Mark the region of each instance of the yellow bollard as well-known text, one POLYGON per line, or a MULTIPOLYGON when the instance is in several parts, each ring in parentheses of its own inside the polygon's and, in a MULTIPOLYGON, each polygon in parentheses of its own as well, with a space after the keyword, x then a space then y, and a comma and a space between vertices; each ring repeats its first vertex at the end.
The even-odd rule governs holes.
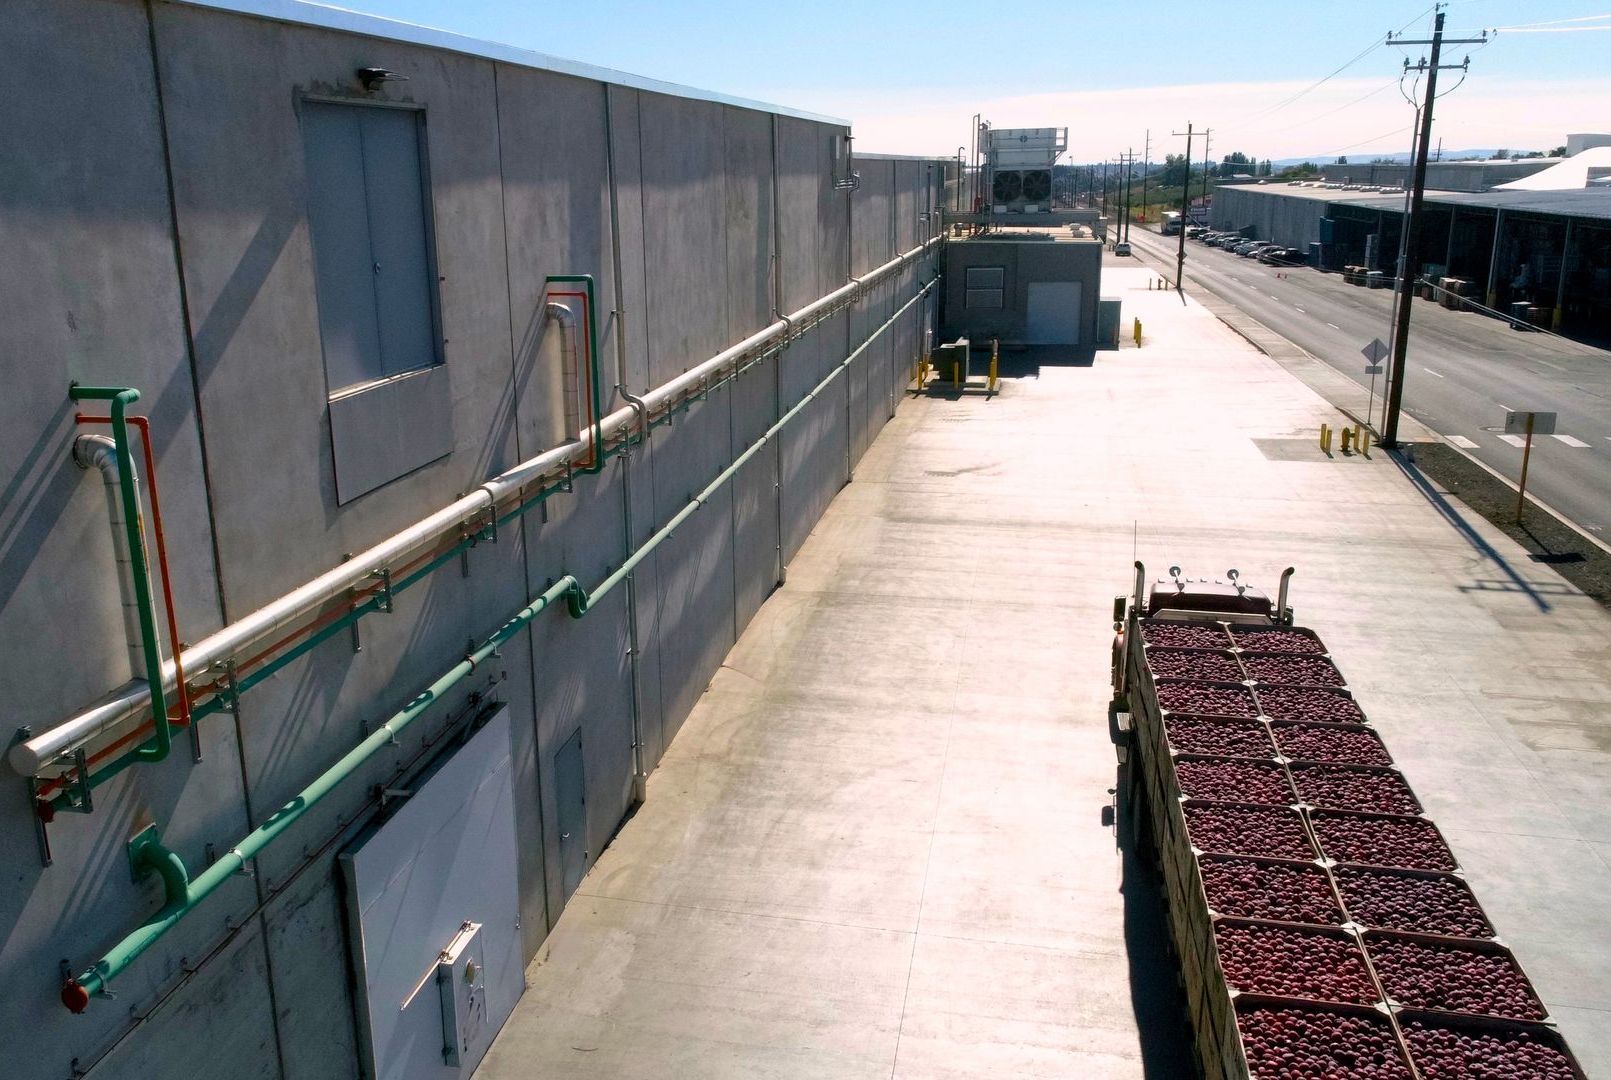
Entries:
POLYGON ((1359 430, 1359 450, 1362 455, 1368 458, 1370 445, 1370 431, 1362 426, 1359 430))
POLYGON ((1140 347, 1142 343, 1142 325, 1138 317, 1134 319, 1133 334, 1135 346, 1140 347))
POLYGON ((961 384, 960 363, 953 361, 952 382, 953 387, 959 388, 961 384))
POLYGON ((1323 423, 1320 427, 1319 439, 1319 443, 1321 450, 1329 456, 1331 451, 1331 431, 1328 425, 1323 423))
POLYGON ((991 392, 995 391, 998 379, 999 339, 992 339, 991 345, 992 347, 987 388, 991 392))

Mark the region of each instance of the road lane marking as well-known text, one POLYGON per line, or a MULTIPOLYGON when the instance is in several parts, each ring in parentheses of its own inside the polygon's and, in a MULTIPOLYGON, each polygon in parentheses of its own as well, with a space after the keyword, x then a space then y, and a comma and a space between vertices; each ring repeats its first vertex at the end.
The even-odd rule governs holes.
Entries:
POLYGON ((1514 411, 1511 407, 1505 404, 1501 403, 1496 403, 1499 409, 1508 412, 1514 411))
POLYGON ((1509 434, 1502 434, 1498 437, 1513 447, 1522 448, 1525 446, 1525 439, 1521 436, 1509 434))
POLYGON ((1296 309, 1300 313, 1306 313, 1305 309, 1302 308, 1294 304, 1295 311, 1296 309))
POLYGON ((1574 437, 1569 435, 1559 434, 1553 434, 1552 437, 1569 446, 1576 448, 1587 448, 1590 444, 1574 437))
POLYGON ((1340 330, 1341 328, 1336 324, 1331 323, 1327 321, 1326 325, 1334 329, 1340 330))
POLYGON ((1458 447, 1470 450, 1480 448, 1478 443, 1466 437, 1457 435, 1445 436, 1449 441, 1458 447))
POLYGON ((1443 375, 1429 368, 1422 368, 1426 373, 1435 377, 1442 378, 1446 378, 1443 375))

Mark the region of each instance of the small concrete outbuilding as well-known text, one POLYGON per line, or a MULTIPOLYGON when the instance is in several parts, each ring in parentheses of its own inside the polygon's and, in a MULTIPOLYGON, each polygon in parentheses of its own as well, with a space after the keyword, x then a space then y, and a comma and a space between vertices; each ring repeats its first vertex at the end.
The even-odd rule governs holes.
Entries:
POLYGON ((1065 231, 1047 228, 995 230, 973 238, 952 241, 947 247, 942 324, 946 340, 966 336, 976 343, 997 339, 1003 344, 1036 346, 1089 347, 1094 343, 1102 248, 1099 241, 1069 236, 1065 231))

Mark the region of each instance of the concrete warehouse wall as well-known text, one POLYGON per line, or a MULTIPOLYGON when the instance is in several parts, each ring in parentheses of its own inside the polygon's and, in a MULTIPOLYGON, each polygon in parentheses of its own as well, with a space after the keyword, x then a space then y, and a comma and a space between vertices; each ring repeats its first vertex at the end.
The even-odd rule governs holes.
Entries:
POLYGON ((1218 230, 1242 230, 1252 239, 1272 241, 1307 252, 1309 243, 1321 242, 1320 220, 1327 216, 1330 203, 1323 199, 1287 194, 1269 186, 1221 185, 1215 189, 1209 227, 1218 230))
MULTIPOLYGON (((151 423, 183 638, 195 642, 556 441, 555 343, 541 316, 544 275, 583 272, 598 279, 606 389, 620 348, 630 389, 641 393, 917 243, 936 231, 944 162, 858 157, 859 190, 834 189, 836 125, 391 40, 171 3, 1 0, 0 81, 10 105, 1 116, 0 361, 0 636, 9 724, 44 731, 131 677, 102 481, 73 465, 70 381, 137 386, 151 423), (451 375, 451 452, 354 500, 337 503, 298 110, 306 94, 423 106, 446 369, 451 375), (363 96, 353 72, 383 66, 410 76, 363 96)), ((113 983, 119 995, 73 1017, 57 1002, 62 962, 81 970, 159 906, 157 883, 130 880, 124 846, 148 822, 196 872, 316 776, 555 578, 570 572, 591 586, 643 541, 937 270, 931 258, 699 402, 627 460, 619 458, 398 598, 395 611, 363 620, 360 653, 342 632, 244 695, 239 715, 203 720, 199 764, 181 733, 169 760, 131 769, 95 790, 93 815, 62 814, 49 829, 54 865, 42 867, 22 778, 0 804, 0 989, 10 1004, 0 1018, 9 1077, 56 1079, 96 1064, 99 1076, 353 1077, 358 1069, 348 955, 333 858, 368 812, 369 789, 444 727, 471 689, 508 703, 514 718, 523 946, 532 957, 561 911, 552 753, 581 726, 587 779, 587 849, 596 860, 632 799, 632 688, 625 589, 582 620, 542 616, 491 665, 322 804, 113 983), (633 536, 623 526, 629 467, 633 536)), ((657 761, 731 645, 895 406, 934 316, 932 297, 871 346, 851 371, 642 565, 637 575, 640 693, 648 763, 657 761)))
MULTIPOLYGON (((1426 188, 1439 191, 1480 192, 1491 190, 1497 185, 1529 176, 1555 164, 1560 159, 1526 159, 1476 162, 1429 162, 1427 167, 1426 188)), ((1352 184, 1409 186, 1413 178, 1411 165, 1390 163, 1374 164, 1361 162, 1347 165, 1322 165, 1319 175, 1328 181, 1352 184)))

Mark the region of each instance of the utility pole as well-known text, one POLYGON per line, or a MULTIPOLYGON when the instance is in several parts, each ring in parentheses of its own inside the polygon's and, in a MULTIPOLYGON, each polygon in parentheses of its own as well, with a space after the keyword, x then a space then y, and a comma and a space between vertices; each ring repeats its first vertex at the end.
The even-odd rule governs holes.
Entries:
MULTIPOLYGON (((1183 180, 1181 202, 1181 216, 1178 241, 1176 291, 1181 294, 1182 303, 1184 303, 1183 284, 1183 270, 1185 258, 1185 243, 1187 224, 1189 219, 1190 187, 1189 177, 1193 128, 1189 121, 1185 134, 1187 141, 1183 162, 1185 176, 1183 180)), ((1176 137, 1182 133, 1175 132, 1176 137)))
POLYGON ((1132 200, 1133 169, 1134 159, 1133 148, 1128 148, 1121 156, 1121 172, 1123 187, 1120 202, 1121 211, 1120 232, 1120 241, 1128 242, 1132 200))
POLYGON ((1143 208, 1142 213, 1143 224, 1147 221, 1148 199, 1148 175, 1150 171, 1150 129, 1147 129, 1145 142, 1142 187, 1143 208))
POLYGON ((1209 157, 1212 129, 1205 129, 1203 167, 1204 165, 1203 188, 1203 199, 1206 211, 1209 199, 1210 171, 1210 161, 1209 157))
MULTIPOLYGON (((1469 56, 1463 64, 1440 66, 1441 50, 1444 44, 1445 4, 1435 5, 1436 11, 1433 36, 1430 40, 1403 40, 1388 36, 1391 43, 1401 45, 1431 45, 1430 58, 1413 65, 1405 58, 1404 72, 1413 70, 1428 76, 1414 158, 1413 182, 1406 228, 1405 263, 1399 272, 1405 280, 1398 296, 1386 417, 1380 443, 1390 450, 1398 446, 1397 435, 1404 387, 1409 326, 1415 292, 1409 280, 1423 264, 1422 237, 1424 194, 1438 71, 1447 68, 1467 69, 1469 56)), ((1448 44, 1479 44, 1487 41, 1485 35, 1479 38, 1450 40, 1448 44)))

